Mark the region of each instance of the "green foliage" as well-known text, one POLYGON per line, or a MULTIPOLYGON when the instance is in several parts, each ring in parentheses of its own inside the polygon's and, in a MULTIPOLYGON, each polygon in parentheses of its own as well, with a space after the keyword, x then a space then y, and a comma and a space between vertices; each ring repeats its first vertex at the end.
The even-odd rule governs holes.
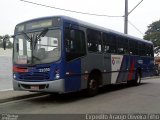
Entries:
POLYGON ((148 40, 153 42, 154 46, 154 51, 155 53, 159 53, 160 51, 160 20, 155 22, 154 22, 148 26, 148 29, 145 33, 144 39, 148 40))

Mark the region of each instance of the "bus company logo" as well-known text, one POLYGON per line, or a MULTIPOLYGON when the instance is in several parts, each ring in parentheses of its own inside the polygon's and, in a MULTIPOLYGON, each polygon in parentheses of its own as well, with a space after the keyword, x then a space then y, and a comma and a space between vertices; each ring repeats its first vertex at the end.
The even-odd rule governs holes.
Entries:
POLYGON ((121 64, 121 57, 117 56, 113 56, 115 57, 112 57, 112 62, 111 60, 112 64, 112 65, 119 64, 121 64))
POLYGON ((112 64, 115 65, 115 60, 116 59, 112 58, 112 64))

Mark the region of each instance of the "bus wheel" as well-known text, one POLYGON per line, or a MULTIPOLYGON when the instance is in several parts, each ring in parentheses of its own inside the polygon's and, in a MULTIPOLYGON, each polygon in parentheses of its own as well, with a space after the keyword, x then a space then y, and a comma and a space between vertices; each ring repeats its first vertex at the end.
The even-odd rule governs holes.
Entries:
POLYGON ((89 79, 87 91, 87 95, 91 97, 96 95, 98 91, 98 83, 96 79, 94 78, 90 78, 92 79, 89 79))

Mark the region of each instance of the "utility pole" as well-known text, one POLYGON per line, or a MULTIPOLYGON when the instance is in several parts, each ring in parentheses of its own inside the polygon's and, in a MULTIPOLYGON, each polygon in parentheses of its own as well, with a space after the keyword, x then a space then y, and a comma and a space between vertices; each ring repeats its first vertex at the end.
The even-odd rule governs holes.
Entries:
POLYGON ((125 9, 124 22, 124 34, 128 34, 128 17, 140 4, 144 1, 142 0, 129 12, 128 11, 128 0, 125 0, 125 9))
POLYGON ((124 23, 124 34, 128 34, 128 0, 125 0, 125 10, 124 23))

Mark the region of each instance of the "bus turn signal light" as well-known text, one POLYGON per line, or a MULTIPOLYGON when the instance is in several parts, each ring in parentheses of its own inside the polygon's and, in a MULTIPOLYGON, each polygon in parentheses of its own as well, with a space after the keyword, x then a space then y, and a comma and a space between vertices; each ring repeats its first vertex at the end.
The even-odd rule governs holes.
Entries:
POLYGON ((28 69, 26 68, 21 67, 13 66, 13 72, 17 72, 21 73, 28 72, 28 69))

